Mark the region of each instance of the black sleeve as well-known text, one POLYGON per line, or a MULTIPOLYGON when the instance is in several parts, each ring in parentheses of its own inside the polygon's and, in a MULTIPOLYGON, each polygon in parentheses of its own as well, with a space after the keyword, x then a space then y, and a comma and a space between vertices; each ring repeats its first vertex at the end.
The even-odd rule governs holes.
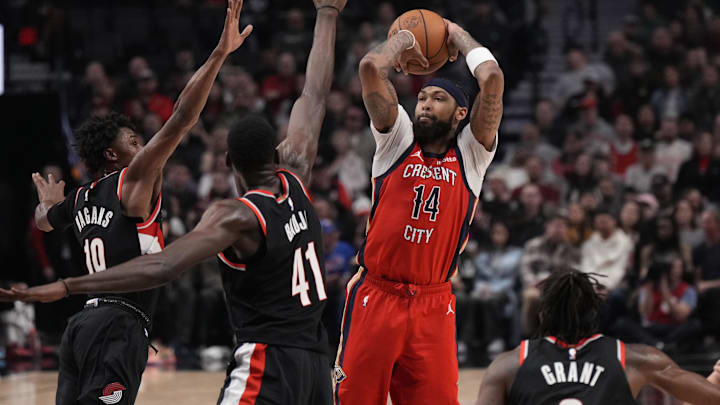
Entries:
POLYGON ((75 196, 79 190, 75 189, 66 195, 65 200, 61 201, 50 208, 47 213, 47 220, 54 229, 63 229, 73 223, 72 215, 72 211, 74 207, 75 200, 75 196))

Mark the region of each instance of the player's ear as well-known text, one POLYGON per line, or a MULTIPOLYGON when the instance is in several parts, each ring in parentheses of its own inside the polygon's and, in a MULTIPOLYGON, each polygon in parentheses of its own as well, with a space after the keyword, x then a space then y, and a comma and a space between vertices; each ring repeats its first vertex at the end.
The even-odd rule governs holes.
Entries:
POLYGON ((106 161, 114 162, 118 160, 118 156, 116 152, 111 148, 106 148, 103 152, 104 157, 106 161))
POLYGON ((456 107, 455 112, 455 119, 459 122, 461 121, 467 116, 468 110, 466 107, 456 107))

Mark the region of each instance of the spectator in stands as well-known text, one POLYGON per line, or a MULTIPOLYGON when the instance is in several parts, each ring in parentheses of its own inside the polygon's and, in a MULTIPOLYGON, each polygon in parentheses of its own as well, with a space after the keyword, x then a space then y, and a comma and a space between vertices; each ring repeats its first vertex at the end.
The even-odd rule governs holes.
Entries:
POLYGON ((571 47, 566 52, 566 60, 569 70, 559 75, 551 91, 551 99, 558 110, 564 110, 567 101, 572 96, 583 92, 585 88, 584 80, 591 74, 595 76, 597 81, 602 84, 606 95, 610 94, 614 88, 614 75, 608 66, 602 63, 594 64, 588 64, 586 56, 582 49, 575 47, 571 47))
POLYGON ((685 90, 681 87, 678 69, 675 65, 666 65, 664 71, 663 86, 655 90, 651 95, 650 102, 657 115, 661 120, 670 119, 678 119, 687 110, 688 102, 688 98, 685 90))
POLYGON ((153 71, 148 68, 139 72, 136 77, 137 83, 137 94, 139 99, 148 111, 155 113, 159 116, 163 123, 167 121, 172 113, 173 107, 173 103, 171 99, 159 92, 158 85, 158 81, 153 71))
POLYGON ((541 138, 538 126, 534 123, 528 122, 522 128, 520 142, 514 145, 511 145, 505 155, 504 164, 512 164, 517 161, 519 155, 524 157, 531 156, 536 156, 542 158, 547 164, 551 164, 560 154, 556 148, 541 138))
POLYGON ((568 208, 568 226, 567 237, 569 242, 575 247, 580 248, 585 241, 589 238, 592 232, 592 225, 591 225, 586 212, 582 206, 578 203, 572 203, 568 208))
MULTIPOLYGON (((534 122, 539 132, 540 139, 548 142, 553 146, 557 147, 562 145, 565 137, 565 129, 560 122, 556 121, 557 114, 556 110, 551 101, 547 100, 541 100, 536 104, 534 114, 534 122)), ((555 152, 556 156, 560 154, 556 147, 555 152)))
POLYGON ((565 201, 574 202, 579 201, 581 194, 587 191, 593 191, 598 183, 593 172, 593 161, 591 156, 587 153, 580 153, 575 161, 574 170, 566 175, 567 185, 565 201))
MULTIPOLYGON (((679 61, 683 60, 682 53, 674 42, 672 35, 668 29, 662 26, 654 29, 650 46, 646 49, 646 53, 651 66, 653 66, 655 71, 661 72, 664 67, 675 64, 679 61)), ((660 77, 655 78, 659 81, 660 77)))
POLYGON ((613 171, 620 176, 624 176, 628 168, 638 161, 638 146, 633 137, 634 133, 634 124, 631 117, 625 114, 619 114, 615 120, 615 131, 616 135, 610 144, 610 153, 613 171))
POLYGON ((297 67, 295 55, 288 51, 280 54, 277 61, 276 69, 276 73, 267 77, 263 80, 261 92, 263 97, 268 101, 270 112, 274 114, 279 113, 283 103, 291 99, 296 94, 298 82, 297 67))
POLYGON ((692 151, 692 147, 690 143, 678 137, 678 120, 669 118, 662 120, 660 129, 657 136, 657 144, 655 153, 657 164, 667 169, 667 174, 672 182, 676 180, 681 165, 691 157, 692 151))
POLYGON ((569 128, 570 131, 582 133, 587 138, 589 146, 593 151, 602 150, 604 146, 614 139, 615 135, 613 128, 606 120, 599 115, 598 108, 598 99, 594 96, 587 96, 580 100, 579 106, 580 112, 579 120, 569 128))
POLYGON ((321 220, 325 256, 327 303, 323 317, 323 321, 327 328, 331 348, 336 347, 339 341, 340 331, 339 327, 341 322, 345 295, 345 285, 352 274, 353 260, 357 252, 355 248, 347 242, 340 240, 341 233, 335 223, 328 219, 321 220))
POLYGON ((617 227, 617 219, 608 211, 598 211, 594 218, 594 231, 590 238, 582 246, 582 256, 581 271, 588 273, 595 273, 603 276, 602 283, 610 292, 619 288, 626 274, 630 256, 634 248, 633 242, 622 230, 617 227))
POLYGON ((711 64, 707 64, 702 67, 701 81, 698 82, 694 90, 694 94, 690 102, 690 110, 696 119, 697 123, 704 127, 708 127, 712 125, 718 111, 720 111, 720 78, 717 67, 711 64))
POLYGON ((694 249, 700 245, 704 239, 703 231, 697 226, 696 218, 696 214, 690 202, 685 199, 680 199, 675 205, 675 209, 673 215, 680 242, 694 249))
POLYGON ((472 288, 469 295, 470 303, 469 317, 465 331, 468 337, 464 340, 475 345, 474 338, 483 344, 483 348, 493 357, 503 351, 506 346, 513 345, 519 340, 517 311, 518 307, 518 299, 514 289, 518 276, 522 249, 508 245, 509 239, 509 230, 506 224, 500 221, 494 221, 490 230, 490 246, 485 250, 474 252, 465 263, 474 268, 474 278, 472 288))
MULTIPOLYGON (((561 195, 560 191, 556 185, 559 182, 549 180, 550 176, 550 171, 546 169, 546 163, 541 157, 534 155, 530 155, 525 162, 525 169, 527 174, 528 182, 536 184, 540 189, 544 201, 553 204, 559 204, 561 195)), ((518 198, 522 188, 517 188, 513 194, 513 198, 518 198)))
POLYGON ((675 258, 678 257, 690 267, 692 263, 692 256, 690 247, 681 242, 672 217, 668 216, 662 216, 656 219, 654 228, 650 237, 650 242, 640 248, 640 278, 644 279, 647 275, 650 268, 656 265, 665 266, 669 268, 675 258))
POLYGON ((366 160, 362 159, 352 147, 349 133, 343 129, 339 129, 332 133, 331 142, 335 157, 328 170, 334 175, 338 175, 338 179, 353 198, 360 195, 369 186, 370 178, 369 179, 370 167, 366 160))
POLYGON ((690 187, 696 188, 704 195, 714 202, 720 201, 720 158, 713 156, 713 138, 711 133, 704 131, 695 136, 694 152, 691 159, 683 163, 680 168, 675 187, 675 194, 679 195, 681 191, 690 187))
POLYGON ((631 240, 635 244, 639 241, 641 225, 641 213, 640 206, 635 200, 628 200, 623 205, 620 211, 619 222, 619 227, 631 240))
POLYGON ((665 170, 656 163, 655 150, 655 145, 651 140, 646 139, 639 142, 638 153, 638 162, 629 167, 625 175, 625 185, 631 188, 638 193, 646 193, 650 191, 652 183, 652 178, 657 174, 666 174, 665 170))
POLYGON ((291 8, 285 16, 286 20, 285 27, 277 32, 276 36, 273 41, 274 48, 283 53, 288 51, 293 57, 293 63, 297 62, 301 65, 304 65, 312 43, 312 33, 306 27, 305 17, 302 11, 298 8, 291 8))
POLYGON ((372 162, 375 151, 375 142, 369 128, 369 123, 366 112, 357 106, 353 105, 346 110, 343 122, 343 127, 349 134, 352 148, 361 158, 367 162, 372 162))
POLYGON ((550 270, 558 265, 567 266, 576 266, 580 264, 580 252, 568 241, 567 232, 567 218, 559 213, 548 219, 545 225, 545 230, 543 235, 530 240, 524 246, 520 267, 520 272, 523 290, 522 295, 522 329, 525 336, 533 335, 538 323, 536 310, 539 298, 539 290, 536 285, 550 275, 550 270))
POLYGON ((666 344, 688 342, 688 337, 696 336, 701 327, 698 320, 690 320, 690 314, 696 306, 698 301, 698 295, 695 288, 683 280, 685 274, 684 263, 681 258, 674 256, 670 263, 657 264, 652 267, 639 290, 638 299, 638 308, 641 318, 641 325, 628 318, 622 318, 616 323, 615 332, 619 337, 626 341, 652 345, 662 350, 666 344))
POLYGON ((639 140, 643 140, 647 139, 651 140, 655 140, 655 136, 657 131, 657 119, 654 111, 651 105, 647 104, 642 104, 637 111, 636 128, 635 139, 639 140))
POLYGON ((697 270, 696 277, 700 298, 700 311, 703 324, 708 331, 716 334, 720 337, 720 301, 720 213, 715 209, 709 209, 702 214, 701 221, 706 240, 693 251, 693 262, 697 270))
POLYGON ((524 245, 527 241, 543 233, 545 219, 543 211, 543 196, 539 186, 532 183, 527 183, 520 192, 519 206, 511 215, 512 221, 510 225, 511 233, 511 243, 520 246, 524 245))
POLYGON ((619 82, 618 87, 613 100, 617 107, 626 113, 635 116, 638 112, 640 108, 648 99, 653 89, 653 84, 648 74, 649 67, 647 61, 640 56, 636 56, 631 60, 627 69, 627 76, 619 82))

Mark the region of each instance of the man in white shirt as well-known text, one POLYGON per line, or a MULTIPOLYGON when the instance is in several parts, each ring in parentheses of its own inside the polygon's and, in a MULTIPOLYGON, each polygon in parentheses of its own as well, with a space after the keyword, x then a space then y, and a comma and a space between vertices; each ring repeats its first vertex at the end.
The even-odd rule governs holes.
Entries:
POLYGON ((617 228, 617 219, 607 211, 600 211, 595 215, 594 222, 595 230, 589 239, 582 246, 581 251, 582 255, 581 270, 587 273, 594 273, 603 276, 601 282, 607 289, 611 291, 619 287, 625 275, 630 255, 634 248, 633 242, 622 230, 617 228))

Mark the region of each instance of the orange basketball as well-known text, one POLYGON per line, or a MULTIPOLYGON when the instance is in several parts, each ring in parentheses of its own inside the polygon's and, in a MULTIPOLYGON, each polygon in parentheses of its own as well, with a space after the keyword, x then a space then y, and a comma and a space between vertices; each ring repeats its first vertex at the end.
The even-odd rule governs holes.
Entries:
POLYGON ((406 12, 398 17, 391 25, 388 34, 388 38, 392 36, 401 30, 407 30, 413 33, 419 46, 429 63, 429 67, 425 69, 418 63, 411 61, 408 64, 408 69, 411 74, 424 75, 432 73, 444 65, 447 61, 449 56, 447 47, 448 33, 446 24, 442 17, 436 13, 432 11, 424 9, 415 9, 406 12))

